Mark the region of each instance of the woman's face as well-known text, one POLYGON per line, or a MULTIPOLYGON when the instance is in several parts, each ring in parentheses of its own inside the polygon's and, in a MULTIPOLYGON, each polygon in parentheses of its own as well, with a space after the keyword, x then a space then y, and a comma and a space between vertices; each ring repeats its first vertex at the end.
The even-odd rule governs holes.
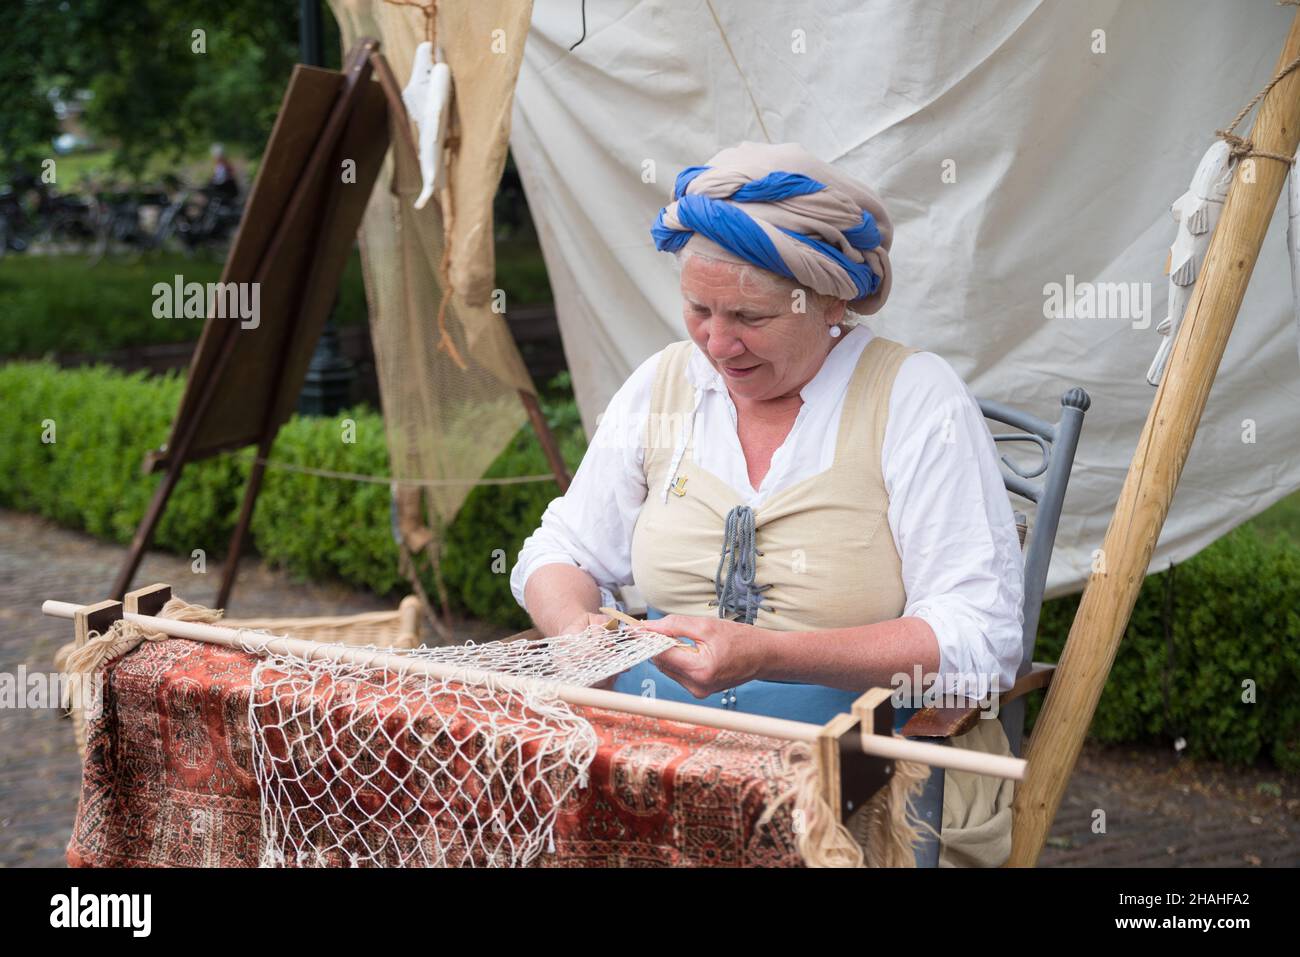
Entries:
POLYGON ((762 401, 795 395, 815 376, 836 340, 829 335, 829 326, 842 319, 843 304, 837 300, 827 311, 819 307, 812 294, 795 298, 784 284, 759 283, 760 291, 742 288, 743 266, 690 255, 681 269, 681 287, 685 324, 692 339, 722 376, 733 397, 762 401), (799 299, 803 301, 804 311, 794 311, 799 299))

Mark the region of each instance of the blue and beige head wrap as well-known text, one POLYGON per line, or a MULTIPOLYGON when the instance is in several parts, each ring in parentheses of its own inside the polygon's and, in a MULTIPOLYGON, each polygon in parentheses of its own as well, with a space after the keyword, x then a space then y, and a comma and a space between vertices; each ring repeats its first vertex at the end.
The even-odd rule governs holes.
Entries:
POLYGON ((688 167, 677 176, 672 202, 661 211, 651 231, 658 250, 676 252, 684 247, 714 258, 760 266, 815 291, 848 301, 848 309, 865 316, 880 310, 890 290, 891 275, 888 251, 892 241, 892 224, 877 194, 856 178, 817 158, 796 143, 768 144, 745 142, 717 153, 706 165, 688 167))

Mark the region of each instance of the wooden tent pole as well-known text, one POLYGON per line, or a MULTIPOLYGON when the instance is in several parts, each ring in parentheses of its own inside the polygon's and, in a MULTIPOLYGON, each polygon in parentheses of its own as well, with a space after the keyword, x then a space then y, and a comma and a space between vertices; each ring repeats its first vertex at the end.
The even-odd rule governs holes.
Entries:
POLYGON ((220 585, 213 606, 226 610, 238 571, 238 567, 245 540, 266 468, 278 429, 272 429, 259 441, 256 456, 251 465, 238 518, 225 557, 220 585))
POLYGON ((218 328, 222 339, 221 349, 210 373, 204 383, 193 412, 179 427, 175 445, 168 449, 168 465, 163 479, 155 491, 130 544, 127 557, 118 572, 110 593, 115 600, 122 600, 144 556, 144 552, 150 541, 189 457, 190 449, 201 422, 215 393, 220 376, 234 350, 236 340, 233 323, 225 323, 218 328))
MULTIPOLYGON (((1257 156, 1250 159, 1254 178, 1242 176, 1245 160, 1239 162, 1202 270, 1176 337, 1169 365, 1155 396, 1104 541, 1098 567, 1090 577, 1027 751, 1028 770, 1025 782, 1015 790, 1013 844, 1008 866, 1035 865, 1082 745, 1147 570, 1290 165, 1273 158, 1257 156)), ((1300 70, 1293 70, 1263 97, 1250 137, 1256 150, 1294 156, 1300 136, 1300 70)), ((1296 14, 1274 72, 1279 72, 1300 54, 1300 13, 1296 14)))
POLYGON ((571 479, 554 435, 547 424, 537 396, 520 388, 518 392, 541 446, 562 495, 567 492, 571 479))

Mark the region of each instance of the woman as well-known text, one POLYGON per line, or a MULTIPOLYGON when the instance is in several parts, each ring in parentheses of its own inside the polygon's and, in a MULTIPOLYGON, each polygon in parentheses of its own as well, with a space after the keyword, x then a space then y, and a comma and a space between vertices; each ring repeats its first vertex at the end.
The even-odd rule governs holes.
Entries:
MULTIPOLYGON (((678 255, 687 341, 669 346, 643 363, 613 397, 567 494, 551 502, 537 531, 525 542, 512 575, 512 591, 544 634, 568 633, 599 620, 615 589, 634 582, 651 610, 653 629, 690 639, 695 649, 673 649, 617 677, 613 689, 823 724, 870 687, 898 687, 898 675, 938 674, 948 689, 979 678, 1010 689, 1021 655, 1022 566, 1014 522, 987 427, 968 389, 942 358, 875 336, 857 320, 880 309, 890 290, 891 221, 874 191, 794 144, 768 145, 745 142, 678 176, 673 199, 651 230, 658 248, 678 255)), ((1009 854, 1010 784, 949 774, 942 863, 998 863, 1009 854)), ((998 721, 984 720, 954 745, 1010 753, 998 721)))

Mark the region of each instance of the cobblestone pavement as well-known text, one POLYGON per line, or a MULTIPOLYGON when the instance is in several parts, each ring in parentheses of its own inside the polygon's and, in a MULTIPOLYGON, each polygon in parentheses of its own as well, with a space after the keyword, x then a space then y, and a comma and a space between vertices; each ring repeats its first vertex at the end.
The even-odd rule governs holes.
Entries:
MULTIPOLYGON (((1152 748, 1106 747, 1088 744, 1081 755, 1040 862, 1046 866, 1294 866, 1300 863, 1300 780, 1263 769, 1234 769, 1177 759, 1173 754, 1152 748), (1095 809, 1105 810, 1105 834, 1093 833, 1095 809)), ((93 602, 105 596, 126 549, 57 527, 39 518, 0 510, 0 671, 13 673, 19 665, 48 672, 56 650, 72 637, 71 623, 42 617, 38 605, 46 598, 93 602)), ((81 772, 70 723, 53 710, 0 711, 0 866, 61 866, 76 807, 81 772)), ((392 605, 370 595, 337 587, 298 584, 257 562, 244 561, 231 608, 239 616, 341 614, 387 609, 392 605)), ((194 577, 185 558, 150 552, 134 581, 140 585, 156 581, 173 582, 181 596, 203 604, 214 600, 220 572, 194 577)), ((457 633, 480 641, 501 635, 500 629, 464 621, 457 633)))

